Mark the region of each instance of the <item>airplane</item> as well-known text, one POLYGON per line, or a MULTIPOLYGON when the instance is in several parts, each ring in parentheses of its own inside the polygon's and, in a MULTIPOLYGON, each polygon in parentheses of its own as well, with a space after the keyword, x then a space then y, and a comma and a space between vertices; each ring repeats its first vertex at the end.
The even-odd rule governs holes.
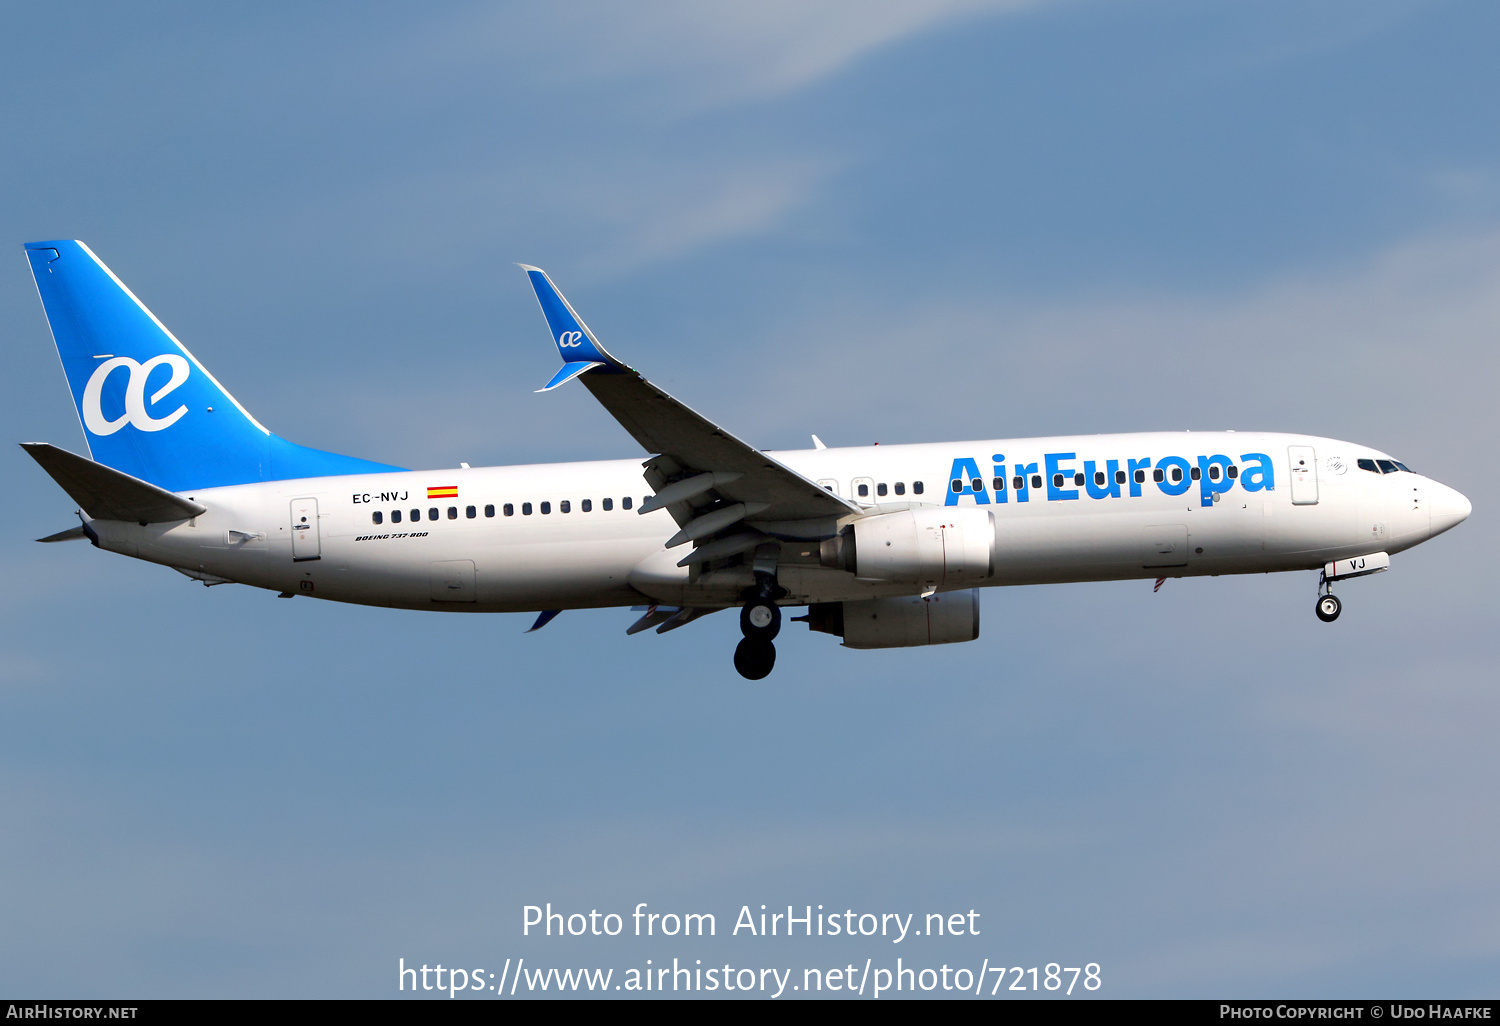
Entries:
POLYGON ((535 631, 564 610, 619 606, 643 613, 625 632, 672 631, 716 610, 739 609, 741 633, 733 665, 751 681, 771 673, 784 607, 807 607, 796 620, 857 650, 967 642, 979 637, 980 588, 1056 583, 1235 574, 1317 570, 1316 616, 1332 623, 1342 612, 1333 584, 1387 570, 1392 556, 1456 526, 1472 512, 1465 496, 1371 447, 1327 438, 1267 432, 1160 432, 848 447, 761 452, 669 395, 605 349, 542 269, 522 264, 563 362, 541 393, 579 380, 645 451, 646 459, 416 471, 296 445, 262 427, 83 242, 58 239, 24 246, 83 428, 87 457, 43 442, 22 446, 77 504, 80 525, 39 540, 86 538, 98 548, 173 568, 206 586, 237 582, 291 597, 448 612, 536 612, 535 631))

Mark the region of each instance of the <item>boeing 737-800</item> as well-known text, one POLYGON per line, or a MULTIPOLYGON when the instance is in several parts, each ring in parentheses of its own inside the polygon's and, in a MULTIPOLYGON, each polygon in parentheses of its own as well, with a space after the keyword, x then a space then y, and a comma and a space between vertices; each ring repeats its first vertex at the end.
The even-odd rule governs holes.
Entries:
POLYGON ((168 566, 206 584, 241 583, 291 596, 447 612, 538 612, 534 630, 565 609, 619 606, 644 608, 627 632, 669 631, 717 610, 739 608, 742 634, 733 662, 743 676, 759 680, 772 670, 783 607, 807 607, 800 620, 856 649, 968 642, 979 634, 980 588, 993 586, 1309 570, 1318 572, 1317 617, 1332 622, 1341 612, 1333 583, 1385 570, 1391 557, 1460 523, 1472 509, 1465 496, 1366 446, 1325 438, 1262 432, 1167 432, 835 448, 761 452, 682 404, 607 352, 542 270, 523 265, 564 364, 541 391, 578 379, 645 451, 649 459, 415 471, 299 446, 274 435, 245 410, 88 248, 78 241, 46 241, 24 246, 83 427, 88 458, 42 442, 23 446, 79 506, 80 525, 41 540, 87 539, 99 548, 168 566))

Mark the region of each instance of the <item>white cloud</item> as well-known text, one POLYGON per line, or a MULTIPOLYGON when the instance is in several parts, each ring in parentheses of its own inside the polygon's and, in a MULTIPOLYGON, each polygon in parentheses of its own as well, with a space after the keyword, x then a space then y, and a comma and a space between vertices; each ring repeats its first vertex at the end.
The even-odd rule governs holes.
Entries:
POLYGON ((1382 447, 1421 446, 1401 457, 1432 470, 1434 457, 1452 467, 1472 464, 1475 445, 1494 434, 1497 414, 1489 395, 1500 334, 1500 233, 1409 240, 1354 266, 1296 273, 1226 294, 1089 295, 1086 289, 1061 301, 934 295, 930 280, 915 275, 910 291, 894 295, 834 296, 812 310, 788 310, 793 326, 774 324, 766 334, 799 355, 776 382, 774 406, 757 395, 756 408, 802 421, 816 409, 825 422, 846 423, 863 436, 880 424, 887 442, 1120 430, 1225 428, 1302 431, 1357 438, 1382 447))
POLYGON ((678 113, 700 111, 730 103, 783 96, 835 74, 874 51, 965 17, 1016 11, 1037 6, 1042 0, 830 0, 814 4, 785 0, 765 0, 753 4, 691 0, 660 0, 632 5, 604 2, 545 8, 520 31, 515 10, 489 16, 482 25, 464 24, 459 31, 474 45, 514 51, 516 38, 526 38, 529 57, 543 55, 541 74, 557 83, 626 79, 666 87, 651 91, 655 101, 678 113))

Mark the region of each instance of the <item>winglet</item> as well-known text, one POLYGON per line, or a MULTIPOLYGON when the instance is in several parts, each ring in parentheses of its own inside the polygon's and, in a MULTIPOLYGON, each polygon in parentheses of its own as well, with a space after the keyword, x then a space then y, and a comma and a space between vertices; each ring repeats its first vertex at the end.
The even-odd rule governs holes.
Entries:
POLYGON ((607 352, 558 290, 544 271, 531 265, 520 264, 530 281, 564 363, 564 367, 538 392, 551 390, 596 367, 603 367, 613 370, 623 370, 624 366, 607 352))
POLYGON ((564 384, 592 368, 609 365, 599 361, 580 361, 565 363, 547 384, 540 389, 534 390, 538 393, 549 391, 564 384))

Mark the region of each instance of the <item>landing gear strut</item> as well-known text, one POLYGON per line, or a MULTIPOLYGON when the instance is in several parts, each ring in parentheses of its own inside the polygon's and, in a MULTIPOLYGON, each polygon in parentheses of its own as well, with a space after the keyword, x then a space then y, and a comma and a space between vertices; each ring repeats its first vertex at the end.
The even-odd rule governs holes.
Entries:
POLYGON ((1319 588, 1319 595, 1315 607, 1315 612, 1319 620, 1328 623, 1335 621, 1341 613, 1341 601, 1331 593, 1331 583, 1326 578, 1325 574, 1320 571, 1319 588))
POLYGON ((775 601, 787 593, 778 586, 774 574, 756 572, 756 585, 743 593, 744 604, 741 611, 740 624, 744 638, 737 646, 734 657, 735 668, 746 679, 759 680, 769 675, 774 666, 776 655, 773 640, 779 632, 782 620, 781 610, 775 601))

